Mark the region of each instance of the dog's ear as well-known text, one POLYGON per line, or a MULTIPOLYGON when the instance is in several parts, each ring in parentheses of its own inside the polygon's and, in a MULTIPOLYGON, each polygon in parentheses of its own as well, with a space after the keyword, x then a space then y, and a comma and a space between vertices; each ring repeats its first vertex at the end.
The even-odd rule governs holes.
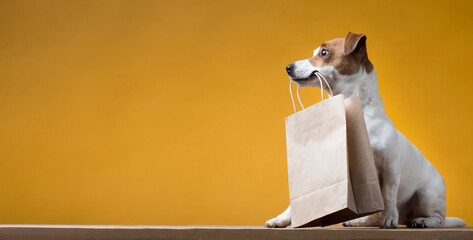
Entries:
POLYGON ((357 49, 359 49, 365 46, 366 42, 366 36, 363 34, 356 34, 349 32, 345 39, 344 47, 344 51, 345 55, 348 55, 355 51, 357 49))

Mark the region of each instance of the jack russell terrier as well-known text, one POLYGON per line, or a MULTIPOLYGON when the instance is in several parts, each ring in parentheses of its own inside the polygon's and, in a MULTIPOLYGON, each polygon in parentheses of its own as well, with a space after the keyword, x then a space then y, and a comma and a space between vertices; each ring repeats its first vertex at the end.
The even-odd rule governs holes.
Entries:
MULTIPOLYGON (((383 212, 342 223, 345 226, 378 226, 382 228, 397 228, 399 224, 415 227, 437 228, 442 227, 462 227, 467 224, 461 219, 452 217, 446 217, 446 192, 443 178, 433 166, 412 143, 394 127, 393 123, 386 114, 382 100, 379 95, 378 82, 376 72, 367 55, 366 35, 349 33, 345 38, 339 38, 325 42, 315 50, 312 58, 295 62, 287 66, 286 70, 292 80, 302 87, 328 88, 325 83, 321 87, 315 73, 326 76, 334 95, 344 94, 345 98, 356 96, 360 97, 370 141, 380 182, 385 208, 383 212)), ((278 216, 267 221, 265 227, 285 227, 291 224, 291 205, 285 211, 278 216)))

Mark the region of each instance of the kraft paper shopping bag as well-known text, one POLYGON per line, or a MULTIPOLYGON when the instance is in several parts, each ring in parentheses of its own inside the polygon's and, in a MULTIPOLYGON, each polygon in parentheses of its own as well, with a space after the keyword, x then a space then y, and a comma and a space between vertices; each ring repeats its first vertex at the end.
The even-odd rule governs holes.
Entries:
POLYGON ((382 211, 384 206, 375 165, 359 97, 344 99, 344 95, 337 95, 297 112, 286 118, 287 155, 292 227, 315 226, 324 226, 342 222, 377 212, 382 211))

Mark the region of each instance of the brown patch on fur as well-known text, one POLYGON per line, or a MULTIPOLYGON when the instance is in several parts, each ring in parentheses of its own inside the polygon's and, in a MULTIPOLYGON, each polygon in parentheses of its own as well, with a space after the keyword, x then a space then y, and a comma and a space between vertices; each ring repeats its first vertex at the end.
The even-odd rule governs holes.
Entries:
POLYGON ((369 60, 367 55, 366 44, 366 36, 362 34, 357 34, 349 33, 345 38, 339 38, 328 41, 321 44, 319 52, 313 57, 309 59, 310 63, 314 66, 318 67, 329 66, 333 66, 341 75, 351 75, 357 73, 362 64, 368 74, 373 70, 373 66, 369 60), (325 56, 319 56, 323 48, 330 52, 325 56))

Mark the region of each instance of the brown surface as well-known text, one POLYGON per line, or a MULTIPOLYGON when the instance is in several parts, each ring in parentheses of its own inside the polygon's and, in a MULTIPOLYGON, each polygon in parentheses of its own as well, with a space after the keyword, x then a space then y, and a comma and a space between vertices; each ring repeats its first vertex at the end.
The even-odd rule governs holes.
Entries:
POLYGON ((259 226, 153 226, 149 225, 145 226, 133 225, 0 225, 0 239, 95 239, 430 239, 473 239, 473 228, 439 229, 409 229, 405 228, 395 229, 363 228, 348 228, 338 227, 291 229, 293 228, 279 229, 270 229, 259 226))

